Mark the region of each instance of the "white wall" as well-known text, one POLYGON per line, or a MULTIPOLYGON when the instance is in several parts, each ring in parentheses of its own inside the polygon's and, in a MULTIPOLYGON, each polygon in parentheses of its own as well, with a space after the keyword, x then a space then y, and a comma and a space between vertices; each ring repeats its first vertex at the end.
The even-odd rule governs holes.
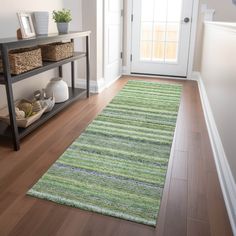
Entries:
POLYGON ((235 143, 236 137, 236 128, 235 124, 236 118, 236 108, 235 104, 236 98, 236 69, 235 65, 236 45, 236 23, 206 22, 204 25, 203 50, 199 83, 201 97, 209 134, 216 164, 218 174, 226 206, 234 235, 236 235, 236 152, 236 147, 235 143))
POLYGON ((104 46, 107 46, 105 45, 104 44, 104 0, 97 0, 97 28, 96 32, 97 36, 97 79, 103 79, 104 77, 104 46))
MULTIPOLYGON (((71 10, 72 16, 72 20, 70 23, 70 31, 82 31, 82 18, 83 20, 82 13, 82 0, 63 0, 63 2, 64 8, 69 9, 71 10)), ((81 59, 77 61, 76 60, 75 72, 76 78, 85 78, 85 59, 81 59)), ((75 39, 74 45, 75 47, 75 51, 83 51, 84 49, 84 44, 83 40, 77 39, 75 39)), ((70 66, 69 64, 63 66, 64 74, 65 75, 70 75, 70 66)), ((67 80, 68 82, 69 84, 69 80, 67 80)))
POLYGON ((231 22, 236 21, 236 4, 235 6, 232 2, 232 0, 225 0, 221 1, 217 0, 201 0, 202 3, 206 3, 208 6, 208 8, 214 8, 215 10, 214 20, 217 21, 227 21, 231 22))
POLYGON ((203 54, 201 66, 201 75, 208 97, 213 114, 228 161, 236 183, 236 147, 235 143, 236 137, 236 108, 235 104, 236 98, 236 69, 235 65, 236 45, 236 24, 234 25, 234 29, 230 28, 224 28, 217 26, 207 24, 204 33, 203 54))
POLYGON ((232 4, 232 0, 200 0, 199 14, 198 25, 197 37, 195 49, 194 68, 195 72, 200 70, 202 54, 201 55, 202 50, 203 32, 204 13, 201 12, 201 4, 207 4, 208 9, 215 9, 214 20, 215 21, 221 21, 236 22, 236 5, 232 4))
MULTIPOLYGON (((63 0, 49 0, 51 1, 45 0, 36 1, 28 0, 22 0, 18 1, 14 0, 1 0, 0 15, 0 38, 8 37, 12 37, 16 36, 16 31, 19 26, 18 20, 16 16, 16 12, 23 11, 36 11, 45 10, 50 12, 50 13, 54 10, 61 9, 63 6, 63 0)), ((38 89, 45 87, 49 79, 56 75, 54 71, 51 71, 44 73, 34 77, 14 84, 14 89, 15 99, 25 97, 31 95, 31 93, 38 89)), ((1 95, 0 103, 0 107, 6 106, 6 101, 5 88, 2 86, 0 86, 0 97, 1 95)), ((56 32, 56 26, 51 18, 50 20, 49 28, 50 32, 56 32)))
POLYGON ((103 38, 104 32, 103 25, 104 27, 103 18, 104 4, 103 0, 83 0, 82 3, 83 27, 82 27, 84 31, 88 30, 92 31, 91 36, 91 46, 90 50, 91 60, 91 80, 97 81, 103 78, 103 46, 104 48, 103 42, 103 38))
MULTIPOLYGON (((49 0, 51 1, 43 0, 38 1, 22 0, 18 1, 14 0, 1 0, 0 15, 0 23, 1 27, 0 36, 1 38, 6 37, 12 37, 16 36, 16 31, 19 26, 18 20, 16 16, 16 12, 23 11, 48 11, 51 13, 55 8, 55 10, 59 9, 63 7, 63 0, 49 0)), ((56 26, 53 21, 54 20, 50 19, 49 30, 51 32, 56 32, 56 26)))
POLYGON ((90 59, 91 64, 91 68, 90 75, 92 80, 96 80, 97 78, 97 69, 96 65, 97 59, 96 53, 97 47, 96 42, 97 38, 96 31, 97 27, 96 26, 96 16, 97 18, 96 9, 96 2, 98 1, 90 0, 83 0, 82 3, 82 8, 83 16, 82 14, 83 20, 83 27, 82 27, 84 31, 90 30, 92 31, 91 36, 91 42, 90 46, 91 54, 91 61, 90 59))

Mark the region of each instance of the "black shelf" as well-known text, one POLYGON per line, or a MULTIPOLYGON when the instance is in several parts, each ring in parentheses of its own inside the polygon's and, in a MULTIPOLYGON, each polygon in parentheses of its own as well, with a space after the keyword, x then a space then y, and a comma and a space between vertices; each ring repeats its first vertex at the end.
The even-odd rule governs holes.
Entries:
MULTIPOLYGON (((33 76, 49 70, 52 69, 56 68, 63 65, 79 59, 85 57, 86 57, 86 53, 82 52, 75 52, 73 56, 74 57, 72 57, 55 62, 43 62, 43 66, 21 74, 17 75, 12 75, 11 77, 11 81, 12 83, 16 83, 17 82, 33 76)), ((3 74, 0 74, 0 84, 5 84, 6 82, 5 78, 3 74)))
MULTIPOLYGON (((40 119, 36 121, 28 127, 26 128, 18 128, 19 138, 21 139, 23 138, 34 130, 40 126, 55 115, 72 103, 78 99, 86 96, 86 91, 85 89, 81 89, 75 88, 76 89, 69 88, 69 99, 66 101, 62 103, 55 104, 55 105, 52 111, 43 114, 40 119)), ((5 123, 1 121, 0 122, 0 136, 11 138, 11 131, 10 126, 9 126, 5 123)))
POLYGON ((25 39, 21 39, 11 38, 0 39, 0 51, 3 64, 3 72, 0 76, 0 85, 4 85, 7 97, 7 103, 9 112, 10 124, 9 126, 0 121, 0 137, 7 137, 11 139, 15 151, 20 150, 20 139, 21 139, 33 131, 70 104, 84 95, 88 98, 90 94, 89 88, 90 86, 90 31, 78 32, 70 32, 67 34, 52 34, 25 39), (41 118, 26 128, 19 128, 17 127, 15 111, 14 96, 13 83, 26 79, 46 71, 56 68, 58 68, 59 76, 63 78, 63 69, 62 65, 66 64, 71 63, 71 88, 69 88, 69 97, 68 101, 60 104, 56 104, 52 111, 48 113, 43 114, 41 118), (85 52, 75 52, 73 56, 69 58, 56 62, 43 62, 43 66, 21 74, 19 75, 11 75, 10 70, 9 51, 12 49, 27 47, 43 44, 56 42, 61 41, 69 41, 74 42, 75 38, 85 38, 85 52), (86 90, 75 88, 75 66, 74 62, 81 58, 85 58, 86 64, 86 90))
POLYGON ((18 39, 15 37, 8 38, 4 38, 0 39, 0 46, 3 45, 7 46, 10 49, 14 49, 22 47, 27 47, 36 46, 36 45, 49 43, 61 41, 65 40, 69 40, 74 38, 85 37, 89 36, 91 33, 91 31, 71 31, 67 34, 65 34, 51 33, 47 35, 38 36, 25 39, 18 39))

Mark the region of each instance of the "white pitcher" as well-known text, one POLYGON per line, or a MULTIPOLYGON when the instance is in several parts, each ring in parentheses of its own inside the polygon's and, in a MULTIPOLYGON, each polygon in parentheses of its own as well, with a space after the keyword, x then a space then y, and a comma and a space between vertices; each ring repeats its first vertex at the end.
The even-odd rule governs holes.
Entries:
POLYGON ((51 79, 47 86, 45 90, 47 98, 48 97, 54 97, 55 99, 55 103, 59 103, 64 102, 69 99, 69 93, 68 86, 66 82, 61 79, 63 78, 57 77, 59 78, 55 78, 51 79))

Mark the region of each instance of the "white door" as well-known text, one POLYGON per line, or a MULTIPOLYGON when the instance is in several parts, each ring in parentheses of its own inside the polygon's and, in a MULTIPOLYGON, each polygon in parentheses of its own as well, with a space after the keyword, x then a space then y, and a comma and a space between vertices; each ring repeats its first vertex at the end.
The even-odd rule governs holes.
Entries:
POLYGON ((123 0, 105 0, 105 18, 104 23, 105 21, 104 48, 104 66, 105 64, 104 73, 105 79, 107 86, 113 82, 121 76, 122 70, 122 35, 123 37, 122 30, 123 16, 122 12, 123 6, 123 0))
POLYGON ((191 27, 191 23, 193 0, 133 0, 133 13, 132 36, 132 53, 131 72, 134 73, 161 75, 186 77, 187 75, 191 27))

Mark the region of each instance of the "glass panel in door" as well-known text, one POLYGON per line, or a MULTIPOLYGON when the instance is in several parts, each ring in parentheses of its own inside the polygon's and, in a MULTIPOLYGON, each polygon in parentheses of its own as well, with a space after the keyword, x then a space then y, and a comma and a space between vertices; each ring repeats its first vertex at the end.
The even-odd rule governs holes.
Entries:
POLYGON ((164 63, 178 63, 178 55, 180 35, 181 24, 182 2, 184 0, 141 0, 141 26, 140 49, 140 60, 146 61, 150 61, 164 63))

